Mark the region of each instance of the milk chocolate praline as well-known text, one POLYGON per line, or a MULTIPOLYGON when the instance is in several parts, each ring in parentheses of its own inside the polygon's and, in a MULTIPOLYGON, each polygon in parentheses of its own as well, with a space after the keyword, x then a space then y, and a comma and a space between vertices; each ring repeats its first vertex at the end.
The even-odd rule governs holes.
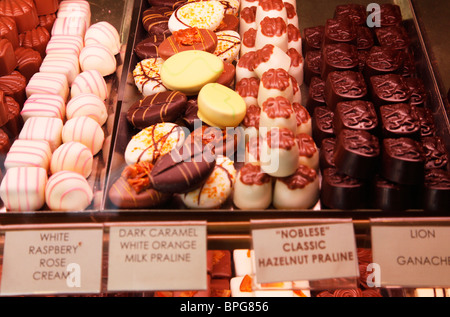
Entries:
POLYGON ((136 54, 141 60, 149 58, 155 58, 160 57, 158 49, 159 45, 171 34, 155 34, 149 36, 137 43, 137 44, 134 49, 134 50, 136 54))
POLYGON ((185 110, 187 99, 186 95, 177 91, 168 91, 159 93, 148 96, 141 100, 134 103, 127 112, 127 119, 136 129, 142 129, 160 122, 175 122, 180 115, 185 110))
POLYGON ((39 23, 38 16, 35 5, 33 0, 3 0, 0 4, 0 16, 5 16, 13 18, 16 24, 17 28, 19 34, 33 29, 37 27, 39 23))
POLYGON ((378 138, 366 131, 360 130, 343 129, 337 137, 336 145, 334 155, 335 164, 339 172, 355 178, 360 178, 365 179, 373 177, 377 171, 380 151, 380 148, 378 138))
POLYGON ((19 104, 22 107, 26 99, 26 95, 25 88, 26 90, 27 81, 25 77, 19 71, 14 71, 10 74, 5 76, 0 77, 0 90, 3 90, 6 96, 9 96, 15 99, 19 104))
POLYGON ((393 182, 409 185, 419 184, 423 182, 425 160, 420 143, 410 138, 387 138, 382 141, 381 176, 393 182))
POLYGON ((0 16, 0 38, 4 38, 9 40, 15 49, 19 47, 19 35, 16 24, 13 18, 5 16, 0 16))
POLYGON ((351 177, 340 173, 336 168, 328 168, 323 171, 321 189, 321 198, 320 196, 321 204, 326 208, 350 210, 351 209, 365 208, 367 200, 365 184, 357 179, 351 177))
POLYGON ((5 95, 5 101, 7 105, 8 111, 8 120, 6 124, 2 127, 9 136, 11 140, 14 140, 19 134, 23 126, 23 118, 20 113, 21 109, 20 105, 11 97, 5 95))
POLYGON ((217 127, 211 127, 206 125, 202 125, 201 127, 195 129, 188 137, 188 141, 192 141, 200 144, 207 145, 210 147, 212 153, 216 155, 221 155, 230 157, 234 154, 238 146, 242 139, 242 132, 238 129, 221 129, 217 127))
POLYGON ((390 27, 377 28, 375 29, 376 39, 380 46, 388 47, 399 50, 406 50, 409 46, 411 41, 407 33, 406 29, 402 26, 388 26, 390 27))
POLYGON ((150 35, 161 34, 167 34, 171 33, 169 29, 168 24, 170 13, 174 11, 168 7, 158 6, 156 7, 152 7, 147 9, 143 12, 142 21, 144 28, 150 35))
POLYGON ((366 97, 367 93, 367 87, 364 79, 361 73, 353 71, 334 71, 329 74, 326 80, 325 85, 325 100, 328 107, 332 110, 334 110, 337 103, 347 100, 351 100, 362 99, 366 97))
POLYGON ((343 129, 364 130, 373 133, 375 133, 378 126, 378 117, 374 106, 371 102, 362 100, 356 100, 352 101, 346 101, 338 103, 334 112, 333 121, 333 126, 336 135, 343 129))
POLYGON ((121 209, 153 208, 159 206, 165 203, 172 195, 165 193, 161 193, 150 187, 144 189, 138 192, 133 188, 125 177, 121 176, 113 183, 108 192, 108 196, 110 201, 117 207, 121 209))
POLYGON ((187 142, 179 149, 175 149, 168 153, 158 158, 151 172, 150 177, 153 188, 159 191, 170 193, 185 193, 193 190, 199 187, 209 177, 215 166, 215 161, 213 153, 211 153, 211 148, 195 142, 187 142))
POLYGON ((15 69, 17 65, 17 61, 14 50, 13 46, 9 40, 5 39, 0 39, 0 76, 3 76, 8 75, 15 69))
POLYGON ((17 70, 25 77, 28 82, 33 75, 38 72, 42 63, 42 58, 39 52, 31 48, 19 47, 15 50, 15 54, 17 59, 17 70))

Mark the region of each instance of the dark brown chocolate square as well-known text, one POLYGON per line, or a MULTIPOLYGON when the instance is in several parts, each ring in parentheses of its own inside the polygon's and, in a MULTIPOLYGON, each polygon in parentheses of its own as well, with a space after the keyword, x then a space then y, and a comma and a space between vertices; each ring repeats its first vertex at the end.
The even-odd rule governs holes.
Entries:
POLYGON ((423 200, 423 210, 431 212, 448 212, 450 209, 450 172, 440 169, 435 169, 433 170, 428 170, 425 175, 424 189, 423 200))
POLYGON ((395 104, 385 105, 380 107, 380 113, 382 133, 384 137, 403 137, 418 138, 420 135, 420 124, 419 117, 417 113, 415 108, 405 103, 395 104))
POLYGON ((380 26, 383 27, 391 26, 395 25, 399 25, 401 24, 403 19, 400 7, 397 5, 389 3, 383 3, 385 4, 380 4, 380 26))
POLYGON ((309 51, 312 50, 320 50, 322 46, 323 39, 325 27, 322 25, 318 25, 320 26, 309 27, 304 29, 304 44, 303 46, 304 50, 304 54, 309 51))
POLYGON ((369 50, 375 43, 374 37, 372 32, 368 27, 364 26, 358 26, 356 27, 357 35, 357 49, 362 50, 369 50))
POLYGON ((327 77, 325 87, 325 99, 328 107, 333 111, 337 103, 347 100, 351 100, 362 99, 367 96, 367 87, 364 79, 361 73, 352 71, 336 71, 330 73, 327 77))
POLYGON ((377 106, 381 106, 385 104, 400 103, 404 103, 408 102, 411 95, 410 90, 403 77, 403 76, 396 74, 387 74, 383 75, 378 75, 370 77, 369 84, 370 89, 372 96, 372 102, 377 106))
POLYGON ((410 104, 417 106, 422 106, 425 104, 427 97, 427 91, 422 79, 415 77, 406 77, 405 81, 411 91, 410 104))
POLYGON ((309 85, 311 81, 312 77, 321 77, 322 69, 322 54, 320 50, 314 50, 312 51, 308 51, 305 56, 304 63, 304 81, 306 85, 309 85))
POLYGON ((321 106, 325 106, 324 92, 325 86, 325 81, 323 81, 320 77, 314 76, 316 77, 312 77, 309 85, 307 102, 306 106, 309 112, 312 113, 315 107, 321 106))
POLYGON ((335 136, 333 126, 333 118, 334 114, 331 110, 324 106, 314 108, 312 124, 313 136, 316 144, 321 144, 322 140, 326 138, 335 136))
POLYGON ((422 147, 420 143, 410 138, 385 138, 382 143, 382 152, 381 175, 388 180, 396 183, 408 185, 417 185, 423 183, 425 159, 423 153, 422 147))
POLYGON ((431 136, 435 135, 436 131, 435 124, 431 111, 427 108, 421 107, 415 107, 416 112, 419 118, 420 128, 420 136, 423 137, 431 136))
POLYGON ((341 43, 345 43, 355 45, 357 44, 357 35, 356 28, 353 22, 349 19, 328 19, 325 24, 323 44, 341 43))
POLYGON ((405 28, 401 26, 390 26, 388 27, 379 28, 375 29, 376 38, 380 46, 394 48, 392 49, 404 50, 408 48, 411 42, 411 41, 405 28))
POLYGON ((378 126, 378 118, 377 113, 374 106, 371 102, 363 100, 356 100, 352 101, 346 101, 338 103, 334 112, 334 119, 333 123, 335 134, 339 134, 340 131, 344 129, 363 130, 374 133, 378 126))
POLYGON ((357 130, 343 129, 337 136, 336 141, 336 145, 334 153, 334 162, 339 172, 352 177, 360 179, 367 179, 373 177, 377 171, 380 149, 378 138, 366 131, 362 130, 357 130))
POLYGON ((366 22, 367 16, 366 9, 363 5, 351 3, 352 4, 349 4, 337 5, 335 9, 334 18, 337 19, 343 19, 341 18, 349 19, 356 25, 364 25, 366 22))
POLYGON ((370 50, 366 60, 364 71, 364 75, 367 80, 372 76, 393 73, 400 73, 402 69, 404 61, 404 56, 403 52, 388 47, 374 46, 370 50))
POLYGON ((328 74, 333 71, 346 71, 344 70, 356 71, 358 70, 359 62, 357 50, 356 46, 344 43, 340 43, 336 44, 329 44, 325 45, 322 49, 322 78, 326 79, 328 74))
POLYGON ((446 169, 448 165, 449 161, 449 156, 445 148, 442 138, 437 136, 428 136, 430 137, 425 137, 421 139, 422 146, 425 159, 425 170, 432 169, 446 169))
POLYGON ((322 142, 320 146, 319 157, 319 165, 321 170, 332 167, 336 167, 335 165, 334 158, 334 154, 336 143, 336 138, 334 137, 329 137, 331 138, 326 138, 322 140, 322 142))

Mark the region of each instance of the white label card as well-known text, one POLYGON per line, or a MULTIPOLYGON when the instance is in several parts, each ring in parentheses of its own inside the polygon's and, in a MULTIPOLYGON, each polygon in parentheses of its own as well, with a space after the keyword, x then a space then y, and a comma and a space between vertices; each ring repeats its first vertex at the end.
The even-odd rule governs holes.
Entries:
POLYGON ((298 280, 317 280, 335 278, 350 278, 359 276, 355 237, 352 223, 341 223, 339 224, 327 224, 252 230, 256 275, 259 283, 269 283, 298 280))
POLYGON ((207 288, 206 225, 149 225, 147 226, 114 226, 110 228, 108 275, 108 291, 142 291, 203 290, 207 288))
POLYGON ((450 227, 442 226, 428 226, 424 225, 404 226, 387 226, 377 225, 371 227, 373 260, 379 269, 377 276, 379 276, 381 286, 426 287, 450 287, 450 227))
POLYGON ((86 293, 99 293, 101 288, 102 253, 103 243, 103 228, 90 229, 13 230, 5 232, 5 237, 1 291, 1 295, 61 294, 86 293))

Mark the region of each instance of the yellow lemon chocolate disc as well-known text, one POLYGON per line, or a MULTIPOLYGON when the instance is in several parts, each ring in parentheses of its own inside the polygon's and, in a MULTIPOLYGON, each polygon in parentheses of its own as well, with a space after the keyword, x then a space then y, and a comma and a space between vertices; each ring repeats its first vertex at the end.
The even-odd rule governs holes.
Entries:
POLYGON ((223 61, 218 57, 211 53, 197 50, 192 50, 188 51, 180 52, 170 57, 163 63, 160 74, 163 85, 172 90, 180 91, 188 95, 192 95, 197 94, 204 85, 216 81, 222 73, 224 69, 223 61))
POLYGON ((201 89, 198 95, 198 117, 210 126, 215 126, 223 129, 227 127, 237 127, 246 115, 246 104, 243 98, 235 91, 223 85, 216 83, 209 83, 201 89))

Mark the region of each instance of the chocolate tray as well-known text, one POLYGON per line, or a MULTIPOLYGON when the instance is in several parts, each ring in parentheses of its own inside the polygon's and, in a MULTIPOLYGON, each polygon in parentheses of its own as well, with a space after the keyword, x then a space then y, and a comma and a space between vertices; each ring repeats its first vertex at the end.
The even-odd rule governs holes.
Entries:
MULTIPOLYGON (((114 217, 123 213, 130 215, 137 214, 147 219, 162 220, 204 219, 210 221, 247 221, 251 219, 264 219, 285 218, 350 217, 354 219, 368 219, 374 217, 409 217, 440 216, 445 215, 447 211, 437 212, 432 214, 419 209, 395 212, 385 212, 375 209, 349 210, 339 210, 321 209, 320 202, 311 210, 280 210, 276 209, 256 210, 239 210, 233 207, 232 203, 225 204, 221 209, 209 210, 187 209, 175 203, 155 209, 143 209, 135 210, 117 209, 108 199, 108 190, 119 176, 126 164, 124 157, 125 148, 133 135, 137 133, 127 121, 126 114, 131 105, 143 97, 134 84, 132 72, 139 60, 133 50, 136 44, 148 36, 142 25, 142 14, 149 6, 146 0, 135 1, 133 17, 127 48, 127 65, 123 77, 120 114, 118 113, 115 137, 112 142, 111 158, 107 174, 107 182, 104 193, 104 200, 101 209, 101 214, 114 217)), ((414 3, 410 0, 403 0, 394 2, 400 5, 403 16, 404 25, 411 40, 411 48, 415 54, 416 69, 417 75, 424 81, 428 94, 428 101, 426 106, 432 111, 438 134, 444 141, 448 153, 450 149, 450 124, 441 95, 422 33, 414 9, 414 3)), ((341 3, 337 0, 321 0, 319 1, 297 1, 297 9, 301 31, 307 27, 325 24, 326 20, 333 17, 334 8, 341 3)), ((302 84, 302 96, 304 104, 306 104, 307 88, 302 84)), ((371 1, 354 0, 353 3, 368 5, 371 1)), ((395 1, 382 1, 379 3, 392 3, 395 1)))
MULTIPOLYGON (((119 95, 122 90, 120 87, 123 70, 126 63, 124 60, 127 47, 130 23, 130 17, 134 2, 133 0, 122 0, 111 3, 107 0, 95 0, 89 1, 91 12, 91 25, 98 22, 106 21, 113 25, 121 35, 121 41, 122 45, 119 54, 116 55, 117 68, 115 73, 105 77, 105 81, 107 86, 108 98, 105 100, 108 116, 106 123, 102 126, 105 136, 105 140, 102 150, 94 156, 92 171, 91 175, 87 179, 93 190, 94 196, 92 203, 82 212, 95 212, 100 210, 103 200, 103 191, 106 184, 106 172, 110 157, 110 147, 115 128, 117 114, 120 108, 120 100, 119 95)), ((14 218, 14 214, 19 217, 25 214, 29 214, 56 213, 53 211, 48 211, 44 205, 43 210, 28 212, 22 212, 6 211, 3 205, 0 211, 0 215, 6 213, 6 217, 2 216, 0 218, 14 218)))

